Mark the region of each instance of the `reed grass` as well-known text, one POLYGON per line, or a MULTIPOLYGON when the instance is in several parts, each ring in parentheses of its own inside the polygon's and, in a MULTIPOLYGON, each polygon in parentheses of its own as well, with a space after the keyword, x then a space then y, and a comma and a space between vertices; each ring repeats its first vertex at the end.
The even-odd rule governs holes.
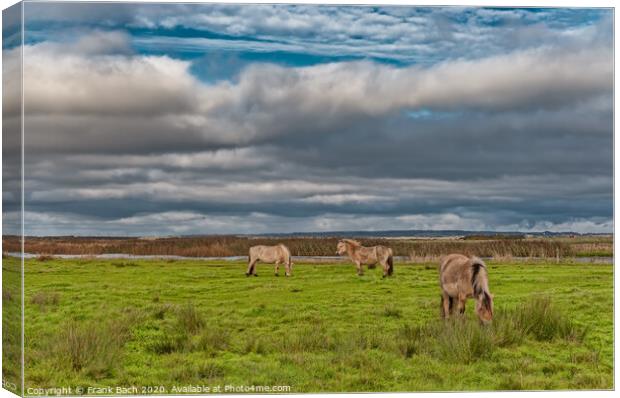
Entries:
MULTIPOLYGON (((188 257, 213 257, 246 256, 250 247, 254 245, 274 245, 281 242, 287 245, 294 256, 334 256, 338 237, 305 237, 259 238, 232 236, 210 236, 206 237, 183 237, 146 239, 138 238, 47 237, 28 237, 25 242, 25 252, 37 254, 40 261, 48 261, 59 254, 91 255, 117 253, 133 255, 174 255, 188 257)), ((613 252, 613 242, 611 237, 594 239, 585 237, 572 239, 554 238, 524 238, 510 235, 483 237, 474 240, 471 236, 461 239, 404 239, 367 238, 359 240, 366 246, 383 245, 391 247, 396 256, 406 256, 415 261, 434 261, 443 255, 456 252, 466 254, 505 260, 509 260, 514 257, 537 258, 560 258, 580 256, 611 256, 613 252)), ((19 251, 19 237, 9 236, 2 239, 6 251, 19 251)))

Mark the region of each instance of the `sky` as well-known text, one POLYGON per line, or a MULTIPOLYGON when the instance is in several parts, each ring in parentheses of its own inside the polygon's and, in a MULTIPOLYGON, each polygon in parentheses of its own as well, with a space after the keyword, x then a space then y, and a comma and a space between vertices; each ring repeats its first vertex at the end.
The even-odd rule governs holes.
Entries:
MULTIPOLYGON (((25 231, 27 235, 124 235, 245 234, 358 230, 441 230, 613 232, 613 15, 611 9, 341 6, 60 3, 25 3, 24 31, 25 231)), ((5 74, 18 70, 19 34, 5 20, 3 48, 5 74)), ((6 178, 4 233, 10 232, 20 214, 9 205, 17 200, 10 177, 6 178)), ((8 129, 19 124, 19 102, 5 99, 4 122, 8 129)), ((9 141, 4 158, 16 152, 9 141)))

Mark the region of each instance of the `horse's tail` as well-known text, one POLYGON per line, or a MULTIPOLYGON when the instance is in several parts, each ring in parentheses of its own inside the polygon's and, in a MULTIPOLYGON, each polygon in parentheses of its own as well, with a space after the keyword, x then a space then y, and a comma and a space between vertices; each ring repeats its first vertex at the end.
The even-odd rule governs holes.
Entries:
POLYGON ((287 262, 290 267, 292 263, 292 257, 290 251, 287 246, 283 244, 279 244, 284 254, 284 257, 287 262))
POLYGON ((393 253, 391 248, 389 248, 388 251, 388 257, 387 261, 388 265, 388 275, 390 276, 392 275, 394 270, 393 259, 393 253))

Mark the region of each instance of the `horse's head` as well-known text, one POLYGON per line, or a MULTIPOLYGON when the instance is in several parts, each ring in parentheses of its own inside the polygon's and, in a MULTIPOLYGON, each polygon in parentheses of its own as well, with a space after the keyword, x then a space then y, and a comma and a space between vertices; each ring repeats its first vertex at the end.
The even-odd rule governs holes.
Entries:
POLYGON ((337 249, 336 254, 338 255, 342 255, 346 253, 347 251, 347 244, 343 241, 339 241, 337 245, 337 249))
POLYGON ((482 323, 487 324, 491 322, 493 317, 493 295, 487 292, 483 292, 478 295, 476 305, 476 312, 479 318, 482 323))

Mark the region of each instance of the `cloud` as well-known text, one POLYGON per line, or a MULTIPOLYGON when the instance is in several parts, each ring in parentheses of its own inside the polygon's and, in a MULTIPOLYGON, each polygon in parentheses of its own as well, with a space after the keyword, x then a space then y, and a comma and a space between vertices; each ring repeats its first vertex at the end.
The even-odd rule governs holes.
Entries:
MULTIPOLYGON (((441 12, 393 8, 370 13, 368 8, 335 8, 340 16, 315 7, 259 7, 260 17, 245 15, 252 7, 188 8, 139 8, 136 14, 106 7, 107 28, 89 19, 91 27, 71 26, 75 38, 62 34, 25 46, 25 73, 28 234, 119 234, 248 233, 366 229, 572 229, 586 233, 610 230, 612 213, 613 63, 607 20, 569 22, 574 13, 561 18, 548 12, 446 9, 441 12), (307 49, 307 53, 365 54, 365 60, 328 62, 296 67, 250 61, 228 78, 211 81, 197 78, 201 64, 175 57, 175 46, 237 46, 244 51, 307 49), (218 31, 220 38, 161 38, 161 28, 171 35, 180 26, 218 31), (396 65, 373 57, 413 53, 427 52, 429 62, 396 65), (160 29, 151 41, 162 50, 156 54, 139 52, 146 36, 130 29, 160 29), (501 32, 489 45, 474 44, 501 32), (433 53, 436 44, 446 53, 433 53)), ((7 103, 4 119, 15 126, 18 104, 7 103)), ((91 18, 75 8, 76 18, 91 18)))
POLYGON ((227 216, 209 215, 192 212, 171 211, 162 213, 141 214, 126 218, 107 220, 81 217, 77 218, 71 214, 26 212, 26 234, 35 235, 48 234, 52 225, 54 234, 63 235, 71 235, 84 233, 97 236, 124 235, 136 236, 200 234, 255 234, 272 232, 276 229, 282 232, 326 232, 342 230, 360 230, 373 231, 410 229, 417 230, 435 230, 458 229, 464 230, 537 232, 552 231, 573 231, 583 233, 608 233, 612 224, 611 219, 594 221, 578 219, 562 223, 553 223, 549 222, 529 224, 525 222, 517 225, 489 225, 474 215, 466 217, 451 213, 422 215, 404 215, 394 218, 376 216, 362 217, 338 214, 322 214, 316 217, 307 217, 301 218, 276 216, 262 213, 253 213, 242 216, 227 216))
POLYGON ((471 61, 453 61, 426 68, 415 67, 400 68, 369 62, 341 62, 302 68, 286 68, 273 65, 253 65, 242 71, 237 82, 201 83, 189 73, 189 63, 164 56, 82 55, 67 54, 44 43, 25 47, 25 100, 33 147, 50 145, 50 139, 45 137, 50 120, 57 126, 61 136, 75 136, 77 128, 96 141, 99 135, 106 135, 101 148, 106 150, 132 135, 140 140, 151 137, 149 144, 164 145, 189 138, 205 145, 249 145, 296 133, 289 126, 313 126, 316 135, 340 130, 353 119, 362 120, 391 115, 405 110, 428 109, 435 111, 465 110, 479 112, 499 112, 509 110, 551 110, 611 96, 612 64, 610 48, 596 47, 569 52, 541 48, 471 61))
MULTIPOLYGON (((568 36, 577 29, 581 30, 579 36, 584 41, 592 38, 592 29, 588 30, 588 24, 593 20, 609 18, 609 14, 602 10, 582 10, 578 12, 562 9, 549 10, 464 8, 460 7, 356 7, 264 5, 253 5, 241 7, 233 5, 204 5, 198 6, 140 9, 134 25, 171 31, 179 27, 226 34, 238 38, 250 38, 254 40, 235 40, 219 41, 220 45, 263 45, 259 40, 277 45, 303 47, 309 52, 324 53, 330 48, 342 54, 372 56, 413 61, 424 64, 434 63, 440 60, 459 58, 478 58, 482 55, 496 54, 517 48, 538 47, 541 42, 556 42, 575 38, 568 36)), ((609 37, 612 29, 606 29, 609 37)))
POLYGON ((196 81, 187 71, 188 63, 164 57, 151 57, 147 56, 133 57, 98 55, 93 57, 67 54, 48 48, 44 45, 25 46, 24 53, 24 95, 25 107, 29 115, 69 113, 73 115, 123 116, 128 114, 134 117, 181 113, 191 111, 196 100, 193 96, 196 81))

